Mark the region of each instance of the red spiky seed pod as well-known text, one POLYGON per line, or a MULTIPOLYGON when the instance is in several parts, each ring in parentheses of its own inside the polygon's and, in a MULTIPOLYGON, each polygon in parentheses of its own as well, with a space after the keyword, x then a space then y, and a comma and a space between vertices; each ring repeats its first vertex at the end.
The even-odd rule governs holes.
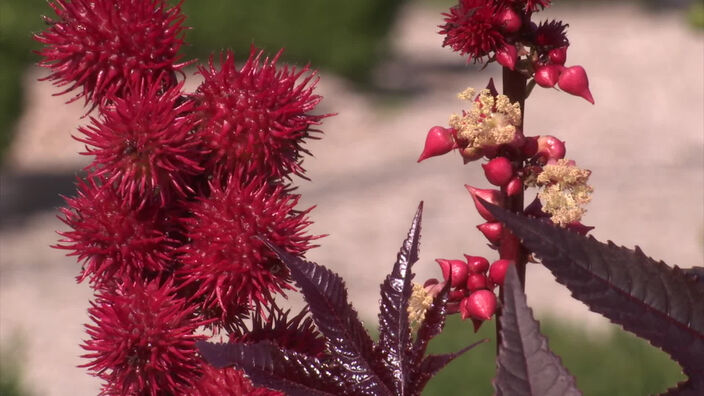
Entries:
POLYGON ((122 91, 128 82, 145 78, 154 78, 163 74, 168 77, 162 81, 167 87, 176 83, 175 73, 187 63, 178 63, 178 51, 183 42, 183 33, 185 28, 181 25, 185 17, 181 14, 180 3, 170 7, 165 0, 55 0, 49 4, 57 14, 57 19, 45 18, 49 28, 40 34, 35 35, 35 39, 46 46, 37 53, 44 58, 38 65, 51 69, 52 73, 45 79, 52 80, 59 87, 68 86, 61 94, 77 89, 81 90, 70 102, 84 96, 87 103, 92 101, 94 107, 110 97, 122 97, 122 91))
POLYGON ((249 379, 245 376, 244 372, 231 367, 221 369, 217 369, 203 361, 203 374, 195 385, 189 391, 185 393, 191 396, 240 396, 244 395, 251 396, 285 396, 282 392, 271 390, 271 389, 255 387, 249 379))
POLYGON ((88 311, 93 323, 85 326, 90 337, 82 346, 88 352, 81 357, 91 360, 82 366, 87 368, 105 381, 102 395, 144 395, 181 394, 193 385, 200 375, 201 366, 195 345, 195 341, 206 337, 193 334, 197 328, 207 323, 193 316, 194 308, 183 299, 176 297, 176 289, 168 282, 162 285, 155 280, 145 284, 138 282, 126 282, 114 288, 100 291, 88 311))
POLYGON ((467 279, 468 271, 467 265, 463 260, 458 260, 436 259, 436 261, 439 265, 442 271, 444 280, 446 281, 450 279, 450 273, 451 275, 451 287, 459 287, 465 284, 467 279))
POLYGON ((492 184, 496 186, 504 186, 510 181, 513 175, 513 167, 510 160, 508 158, 500 156, 492 159, 487 163, 482 165, 487 180, 492 184))
POLYGON ((440 34, 445 35, 443 46, 449 46, 455 51, 462 55, 469 54, 469 59, 476 62, 503 47, 505 42, 500 23, 496 20, 497 8, 492 2, 484 0, 460 0, 459 4, 451 8, 448 13, 443 13, 445 24, 440 26, 440 34))
POLYGON ((514 264, 514 261, 505 259, 501 259, 492 263, 489 272, 489 277, 492 282, 502 287, 504 282, 506 273, 510 265, 514 264))
POLYGON ((581 97, 593 104, 596 104, 589 89, 589 81, 586 72, 582 66, 572 66, 563 70, 558 79, 558 86, 564 91, 573 95, 581 97))
POLYGON ((468 268, 470 273, 485 273, 489 268, 489 263, 487 259, 483 257, 479 256, 473 256, 465 254, 465 258, 467 263, 468 268))
POLYGON ((282 53, 282 49, 272 58, 262 59, 263 53, 252 47, 248 58, 238 71, 236 67, 233 53, 229 51, 220 55, 220 69, 216 68, 212 56, 209 66, 198 69, 205 79, 195 93, 198 104, 198 111, 204 119, 199 133, 212 153, 212 167, 222 167, 227 174, 240 167, 246 167, 250 173, 262 174, 275 178, 285 177, 291 173, 302 175, 304 171, 301 165, 302 153, 309 153, 301 147, 306 138, 319 131, 313 128, 330 115, 316 115, 310 114, 322 98, 313 92, 317 82, 317 73, 307 66, 299 70, 287 66, 277 68, 277 63, 282 53))
POLYGON ((59 233, 64 238, 55 247, 68 250, 84 263, 79 282, 87 278, 93 283, 99 286, 116 281, 125 282, 155 275, 170 268, 175 257, 174 250, 178 242, 169 235, 177 227, 168 210, 161 209, 158 205, 148 205, 138 210, 130 205, 112 186, 103 184, 92 178, 84 181, 79 179, 77 183, 77 197, 66 199, 68 207, 61 209, 63 216, 61 220, 73 230, 59 233))
POLYGON ((439 126, 433 126, 428 132, 423 151, 416 162, 420 162, 428 158, 445 154, 458 147, 455 138, 456 131, 451 128, 446 128, 439 126))
POLYGON ((129 201, 135 200, 142 203, 158 195, 162 206, 176 198, 181 198, 193 192, 189 179, 203 171, 200 165, 204 152, 193 131, 198 121, 193 112, 194 102, 181 95, 182 83, 163 91, 163 78, 159 77, 155 81, 143 80, 128 84, 125 88, 124 97, 114 97, 110 104, 102 108, 100 119, 91 117, 91 125, 79 129, 85 136, 75 138, 87 145, 87 151, 81 154, 95 156, 94 161, 86 169, 96 176, 104 177, 108 183, 114 184, 120 193, 129 201))
POLYGON ((495 312, 496 308, 496 297, 493 292, 485 289, 477 290, 473 292, 460 303, 460 312, 463 320, 469 318, 483 321, 491 319, 495 312))
POLYGON ((570 41, 567 39, 565 30, 569 26, 560 21, 553 20, 551 21, 544 21, 538 26, 535 32, 535 44, 546 49, 550 49, 568 46, 570 41))
POLYGON ((288 274, 285 266, 258 237, 262 237, 290 253, 299 256, 312 247, 310 243, 315 237, 305 234, 305 229, 310 223, 306 216, 312 208, 301 211, 295 209, 299 199, 298 195, 290 194, 284 185, 271 185, 260 175, 246 179, 241 176, 232 175, 223 186, 216 179, 210 184, 210 197, 201 197, 187 205, 192 216, 182 219, 189 242, 180 250, 183 254, 180 259, 183 265, 177 273, 187 286, 195 288, 194 295, 203 299, 203 312, 219 313, 222 320, 227 321, 228 313, 238 311, 242 305, 267 305, 272 301, 272 293, 282 293, 283 289, 290 288, 288 274))

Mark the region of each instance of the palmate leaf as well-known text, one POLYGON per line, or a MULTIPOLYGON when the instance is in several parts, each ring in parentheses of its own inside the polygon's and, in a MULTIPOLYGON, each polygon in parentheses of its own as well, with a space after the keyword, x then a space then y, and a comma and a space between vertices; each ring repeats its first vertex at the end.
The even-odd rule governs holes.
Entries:
POLYGON ((704 286, 695 276, 686 273, 677 267, 673 268, 649 258, 638 248, 633 250, 617 246, 612 243, 604 244, 591 237, 587 237, 517 214, 487 203, 486 208, 518 237, 527 248, 541 258, 542 263, 556 276, 557 281, 568 287, 574 297, 584 302, 592 309, 663 350, 682 366, 684 372, 690 379, 688 387, 699 394, 704 394, 704 303, 704 286))
POLYGON ((421 202, 418 208, 407 236, 398 254, 392 271, 381 285, 381 297, 379 319, 379 339, 378 352, 391 378, 385 378, 386 382, 391 384, 395 395, 405 395, 410 371, 410 363, 411 335, 408 310, 409 300, 413 290, 412 281, 414 275, 412 271, 412 266, 418 259, 423 203, 421 202))
POLYGON ((569 396, 582 394, 576 387, 574 378, 562 364, 560 358, 550 351, 546 338, 540 332, 539 324, 534 318, 523 293, 515 266, 511 265, 508 270, 503 288, 504 296, 502 313, 499 318, 501 326, 501 342, 497 359, 497 372, 494 384, 497 396, 529 395, 544 396, 569 396))
POLYGON ((347 299, 347 292, 343 281, 339 276, 326 268, 300 259, 262 239, 290 269, 291 275, 305 298, 316 326, 326 340, 327 351, 324 356, 318 359, 276 347, 269 343, 245 344, 214 344, 203 342, 196 344, 207 361, 219 367, 234 365, 246 372, 255 385, 278 390, 291 394, 325 395, 330 394, 342 395, 405 396, 419 395, 428 380, 450 361, 473 347, 478 343, 452 354, 424 356, 428 342, 441 331, 445 321, 449 284, 434 300, 419 328, 415 342, 411 343, 411 334, 407 309, 412 289, 411 281, 414 276, 411 267, 418 257, 422 211, 422 202, 415 216, 408 235, 401 248, 392 272, 381 285, 380 342, 374 345, 347 299))

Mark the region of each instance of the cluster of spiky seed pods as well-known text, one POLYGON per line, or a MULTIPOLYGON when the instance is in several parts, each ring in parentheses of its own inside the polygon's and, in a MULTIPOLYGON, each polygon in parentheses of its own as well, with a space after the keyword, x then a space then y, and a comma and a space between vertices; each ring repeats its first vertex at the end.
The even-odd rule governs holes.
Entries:
MULTIPOLYGON (((177 62, 185 29, 180 4, 169 6, 165 0, 55 0, 49 3, 56 13, 56 19, 45 18, 49 27, 35 38, 46 46, 38 52, 43 58, 41 65, 52 70, 47 79, 78 93, 72 100, 83 98, 93 115, 77 136, 93 160, 78 183, 78 196, 68 199, 61 219, 70 227, 57 247, 67 250, 84 264, 78 280, 87 280, 97 295, 89 310, 88 340, 81 346, 87 351, 85 367, 104 380, 103 395, 145 395, 280 394, 264 389, 254 390, 246 377, 236 369, 212 370, 197 352, 194 341, 204 338, 203 327, 235 337, 260 338, 289 345, 288 338, 316 339, 318 333, 298 315, 291 320, 274 303, 275 296, 292 287, 286 266, 259 239, 264 238, 293 255, 302 256, 317 237, 306 233, 308 211, 297 208, 299 197, 291 184, 291 175, 302 175, 303 144, 326 115, 311 114, 321 98, 313 92, 317 79, 315 70, 276 65, 282 52, 268 58, 252 47, 249 58, 236 68, 233 52, 227 51, 198 69, 204 80, 195 92, 184 91, 184 63, 177 62), (257 329, 248 329, 243 320, 250 316, 258 324, 265 314, 268 321, 257 329)), ((300 353, 317 353, 323 348, 308 346, 300 353)))

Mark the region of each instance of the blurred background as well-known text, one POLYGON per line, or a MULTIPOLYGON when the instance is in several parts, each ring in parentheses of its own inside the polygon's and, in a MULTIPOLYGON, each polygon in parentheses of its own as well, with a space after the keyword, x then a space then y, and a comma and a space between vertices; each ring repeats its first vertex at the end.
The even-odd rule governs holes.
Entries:
MULTIPOLYGON (((312 234, 330 234, 307 257, 333 268, 345 278, 355 305, 372 328, 376 324, 377 288, 390 268, 419 200, 425 200, 424 232, 417 280, 440 276, 434 258, 459 258, 466 254, 493 256, 474 226, 481 222, 463 185, 486 186, 477 163, 463 166, 458 156, 449 155, 415 164, 429 127, 446 124, 449 115, 462 110, 454 95, 468 86, 480 88, 501 73, 494 63, 484 70, 444 48, 437 29, 442 13, 453 3, 446 0, 359 0, 334 4, 326 0, 253 2, 244 0, 189 0, 183 6, 190 27, 183 58, 205 62, 211 53, 230 47, 244 60, 252 43, 272 53, 285 46, 285 61, 299 65, 310 63, 321 71, 319 113, 339 113, 323 122, 324 138, 308 145, 314 156, 303 162, 312 181, 297 180, 305 207, 314 205, 312 234)), ((588 71, 596 106, 558 91, 536 88, 526 106, 526 134, 552 134, 567 141, 568 157, 593 172, 594 199, 583 222, 596 227, 593 236, 630 247, 637 244, 652 257, 685 267, 704 264, 704 3, 695 0, 587 1, 559 1, 533 19, 562 19, 570 24, 568 65, 582 65, 588 71)), ((48 247, 59 239, 55 232, 65 228, 55 215, 63 202, 60 195, 73 195, 75 175, 87 164, 81 145, 70 137, 86 121, 81 103, 64 104, 69 96, 53 97, 58 88, 37 80, 49 73, 35 67, 37 45, 31 36, 44 28, 39 15, 54 16, 44 0, 1 0, 0 5, 0 335, 0 395, 96 395, 100 383, 79 367, 90 288, 74 281, 81 265, 48 247)), ((528 270, 528 298, 552 343, 587 395, 634 395, 660 392, 680 379, 679 369, 660 352, 612 326, 577 302, 537 264, 528 270)), ((453 364, 428 386, 426 395, 491 394, 494 347, 486 343, 453 364)), ((435 352, 449 352, 483 337, 493 338, 493 323, 487 323, 476 336, 468 323, 452 319, 447 330, 433 345, 435 352)), ((199 80, 192 69, 187 72, 187 89, 196 89, 199 80)))

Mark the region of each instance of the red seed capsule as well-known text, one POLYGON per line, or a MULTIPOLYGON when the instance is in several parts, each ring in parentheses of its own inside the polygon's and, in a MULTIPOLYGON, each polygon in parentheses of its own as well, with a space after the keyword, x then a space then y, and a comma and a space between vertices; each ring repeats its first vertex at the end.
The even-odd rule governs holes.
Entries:
POLYGON ((477 226, 477 227, 487 239, 487 240, 493 244, 498 244, 501 238, 503 227, 502 223, 498 222, 487 222, 477 226))
POLYGON ((466 285, 467 290, 472 291, 472 292, 477 290, 484 289, 489 289, 490 285, 487 276, 483 274, 476 273, 472 273, 468 275, 466 285))
POLYGON ((556 65, 564 65, 566 61, 567 51, 567 47, 565 46, 553 49, 548 52, 548 56, 550 60, 550 62, 556 65))
POLYGON ((537 68, 535 72, 534 78, 536 83, 542 87, 549 88, 554 87, 558 82, 561 72, 562 66, 554 65, 545 65, 537 68))
POLYGON ((478 290, 472 293, 460 303, 460 312, 463 319, 470 318, 480 320, 490 320, 496 309, 496 297, 494 293, 485 289, 483 290, 478 290))
POLYGON ((513 174, 513 168, 509 159, 505 157, 495 157, 487 163, 482 165, 487 180, 492 184, 496 186, 503 186, 509 182, 513 174))
POLYGON ((436 262, 440 265, 445 281, 447 281, 450 277, 450 273, 452 274, 451 281, 451 287, 457 287, 462 286, 466 284, 468 273, 468 267, 466 263, 462 260, 458 260, 436 259, 436 262))
POLYGON ((470 273, 478 273, 482 274, 486 272, 489 268, 489 263, 487 259, 483 257, 479 256, 472 256, 465 254, 465 257, 467 262, 467 266, 470 273))
POLYGON ((428 158, 445 154, 457 147, 454 137, 455 133, 455 130, 451 128, 446 128, 439 126, 434 126, 429 131, 426 137, 425 145, 423 151, 417 161, 420 162, 428 158))
POLYGON ((514 261, 505 259, 501 259, 492 263, 489 272, 489 279, 494 283, 498 285, 502 286, 504 282, 506 273, 510 265, 514 264, 514 261))

